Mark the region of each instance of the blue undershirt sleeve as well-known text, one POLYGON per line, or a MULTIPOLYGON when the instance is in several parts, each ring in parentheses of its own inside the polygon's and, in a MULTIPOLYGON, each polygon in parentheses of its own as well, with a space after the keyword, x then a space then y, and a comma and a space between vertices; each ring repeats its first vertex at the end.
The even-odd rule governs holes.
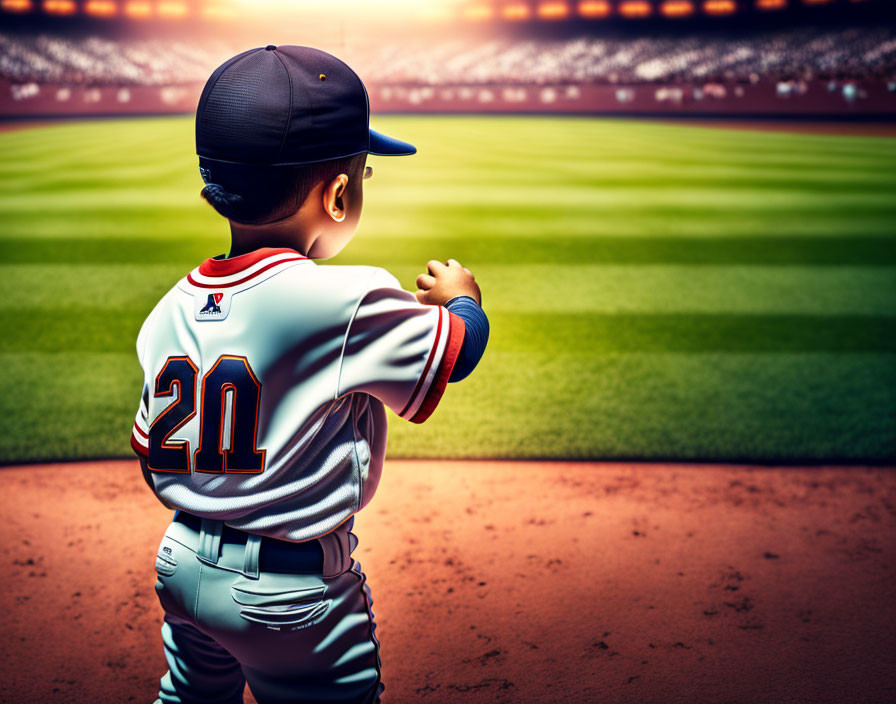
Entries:
POLYGON ((463 343, 448 382, 457 382, 467 377, 477 365, 485 351, 489 334, 489 325, 488 320, 484 312, 474 299, 468 296, 459 296, 452 299, 445 304, 445 308, 462 319, 465 325, 465 334, 463 343))

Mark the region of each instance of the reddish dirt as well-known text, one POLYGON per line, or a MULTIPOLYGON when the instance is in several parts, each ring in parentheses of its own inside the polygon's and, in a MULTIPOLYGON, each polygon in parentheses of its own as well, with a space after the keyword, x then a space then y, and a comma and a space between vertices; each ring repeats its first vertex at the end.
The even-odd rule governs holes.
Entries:
POLYGON ((21 121, 0 121, 0 133, 5 132, 16 131, 26 129, 46 126, 54 124, 63 124, 60 122, 33 120, 23 120, 21 121))
MULTIPOLYGON (((730 466, 512 462, 390 461, 375 500, 355 519, 360 545, 354 554, 368 574, 382 647, 386 702, 832 702, 890 702, 896 689, 896 471, 879 468, 755 468, 730 466)), ((155 550, 171 515, 146 488, 135 461, 0 468, 0 499, 4 529, 0 542, 6 572, 0 614, 3 637, 0 700, 19 703, 151 702, 165 668, 159 632, 161 614, 153 588, 155 550)))

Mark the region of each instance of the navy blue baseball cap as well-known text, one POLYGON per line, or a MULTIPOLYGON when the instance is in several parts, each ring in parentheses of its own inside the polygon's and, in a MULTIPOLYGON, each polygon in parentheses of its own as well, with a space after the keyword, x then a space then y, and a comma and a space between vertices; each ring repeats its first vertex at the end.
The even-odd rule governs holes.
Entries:
POLYGON ((282 166, 301 165, 351 156, 366 152, 376 155, 409 155, 417 152, 413 145, 386 136, 369 128, 369 102, 366 89, 357 74, 342 61, 325 52, 310 47, 270 45, 241 53, 218 67, 207 81, 200 98, 196 116, 196 146, 201 165, 211 166, 215 162, 253 165, 282 166))

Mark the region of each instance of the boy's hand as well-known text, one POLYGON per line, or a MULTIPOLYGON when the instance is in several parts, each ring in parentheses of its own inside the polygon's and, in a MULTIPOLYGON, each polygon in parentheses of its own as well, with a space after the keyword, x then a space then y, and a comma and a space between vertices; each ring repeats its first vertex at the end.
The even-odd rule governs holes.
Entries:
POLYGON ((417 299, 421 304, 443 305, 453 298, 460 296, 470 296, 481 306, 481 293, 473 275, 470 270, 462 266, 455 259, 449 259, 446 264, 433 259, 427 263, 429 274, 422 274, 417 277, 416 283, 418 287, 416 294, 417 299))

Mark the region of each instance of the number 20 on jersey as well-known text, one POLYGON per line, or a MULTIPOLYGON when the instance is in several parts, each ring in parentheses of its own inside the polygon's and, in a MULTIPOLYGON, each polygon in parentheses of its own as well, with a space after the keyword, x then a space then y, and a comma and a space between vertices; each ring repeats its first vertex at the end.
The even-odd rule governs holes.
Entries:
MULTIPOLYGON (((222 355, 201 380, 199 418, 199 446, 191 453, 196 472, 211 473, 261 473, 264 469, 266 451, 256 448, 261 385, 245 357, 222 355), (225 425, 229 409, 229 422, 225 425)), ((171 356, 155 379, 154 398, 161 398, 177 396, 153 422, 149 430, 149 469, 153 471, 190 473, 191 450, 189 441, 169 439, 174 433, 196 415, 196 389, 198 369, 188 356, 171 356)))

